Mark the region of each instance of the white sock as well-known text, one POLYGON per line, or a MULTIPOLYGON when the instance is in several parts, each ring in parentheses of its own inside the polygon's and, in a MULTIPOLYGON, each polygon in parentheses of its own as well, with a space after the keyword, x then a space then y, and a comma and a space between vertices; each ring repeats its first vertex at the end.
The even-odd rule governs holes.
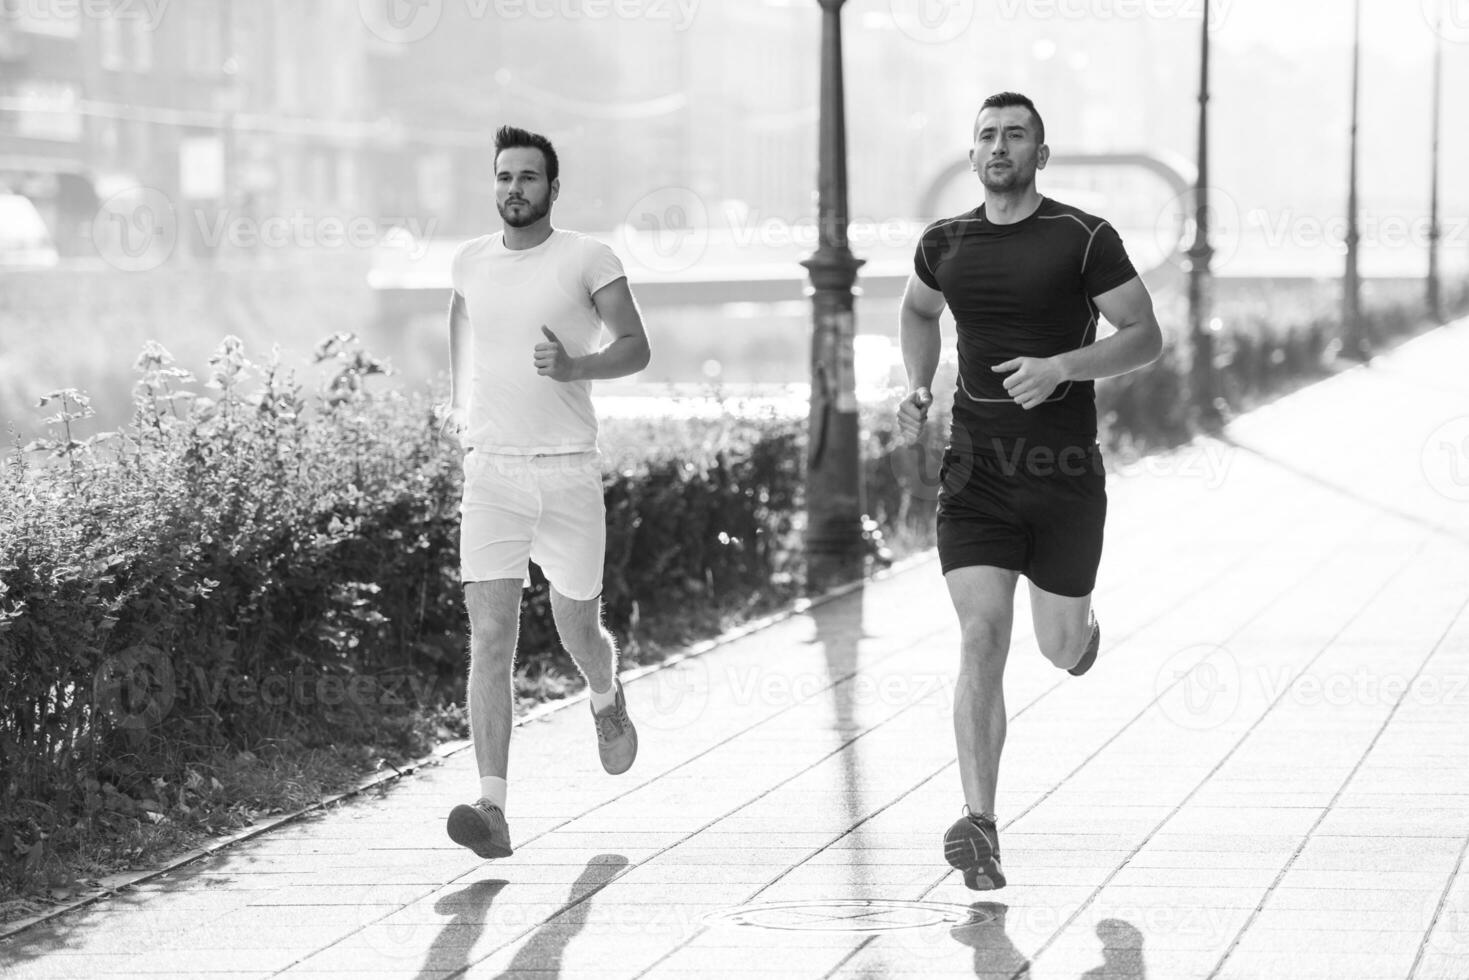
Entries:
POLYGON ((480 777, 480 792, 481 798, 487 799, 492 803, 500 808, 504 813, 507 794, 507 779, 499 777, 480 777))
POLYGON ((617 684, 615 680, 604 692, 598 692, 588 684, 588 689, 593 710, 599 712, 613 705, 616 700, 617 684))

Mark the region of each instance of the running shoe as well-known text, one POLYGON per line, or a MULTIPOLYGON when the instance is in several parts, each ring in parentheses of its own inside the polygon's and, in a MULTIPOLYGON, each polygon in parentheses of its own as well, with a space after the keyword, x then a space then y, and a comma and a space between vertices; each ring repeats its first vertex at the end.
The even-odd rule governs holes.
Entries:
POLYGON ((624 694, 620 681, 615 680, 616 688, 616 698, 614 703, 598 713, 593 707, 593 717, 597 731, 600 760, 606 772, 616 775, 626 772, 632 765, 637 753, 638 741, 636 730, 627 712, 624 694))
POLYGON ((512 853, 507 821, 500 807, 484 797, 472 805, 461 804, 454 807, 447 820, 447 834, 454 842, 470 849, 480 857, 488 859, 509 857, 512 853))
POLYGON ((962 871, 965 885, 972 890, 993 890, 1005 887, 1006 879, 1001 868, 997 827, 993 818, 974 814, 966 808, 966 814, 950 827, 944 837, 944 851, 947 862, 953 867, 962 871))
POLYGON ((1074 676, 1082 676, 1090 669, 1095 662, 1099 648, 1100 638, 1100 627, 1093 612, 1090 623, 1091 629, 1090 639, 1086 648, 1078 662, 1067 671, 1074 676))

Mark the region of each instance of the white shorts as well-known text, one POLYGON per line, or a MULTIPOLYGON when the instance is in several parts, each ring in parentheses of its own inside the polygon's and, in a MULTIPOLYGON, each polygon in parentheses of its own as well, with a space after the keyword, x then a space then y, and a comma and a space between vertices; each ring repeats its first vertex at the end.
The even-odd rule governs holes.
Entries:
POLYGON ((476 450, 465 455, 460 544, 462 582, 520 578, 528 584, 528 561, 534 560, 554 588, 566 598, 585 601, 598 597, 602 592, 606 529, 600 454, 596 451, 557 455, 523 456, 487 453, 476 450))

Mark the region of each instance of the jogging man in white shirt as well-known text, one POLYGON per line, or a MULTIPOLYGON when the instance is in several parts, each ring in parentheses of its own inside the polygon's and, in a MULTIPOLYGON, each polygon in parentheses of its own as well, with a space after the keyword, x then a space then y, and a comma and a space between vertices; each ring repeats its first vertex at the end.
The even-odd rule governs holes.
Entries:
POLYGON ((637 754, 637 738, 617 675, 615 644, 600 618, 606 515, 590 381, 631 375, 647 366, 650 355, 645 329, 619 260, 608 246, 582 234, 552 228, 550 212, 560 190, 556 150, 545 136, 506 126, 495 134, 496 203, 504 231, 467 241, 453 256, 450 322, 451 404, 446 427, 458 434, 466 451, 461 531, 461 566, 472 632, 467 704, 480 780, 479 801, 454 807, 447 820, 448 836, 486 859, 513 853, 505 815, 509 741, 513 722, 513 666, 528 559, 537 562, 550 584, 553 615, 560 637, 588 683, 601 763, 611 775, 626 772, 637 754), (601 347, 604 327, 612 341, 601 347))

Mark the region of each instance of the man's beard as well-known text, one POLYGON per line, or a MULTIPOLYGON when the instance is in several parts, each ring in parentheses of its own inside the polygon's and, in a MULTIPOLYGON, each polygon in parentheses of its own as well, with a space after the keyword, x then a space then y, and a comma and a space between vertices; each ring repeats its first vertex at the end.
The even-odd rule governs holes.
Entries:
POLYGON ((980 175, 981 183, 986 189, 996 191, 1010 191, 1019 189, 1024 186, 1019 168, 1012 164, 1007 167, 995 171, 988 167, 982 168, 980 175))
POLYGON ((539 205, 527 198, 524 203, 524 209, 513 213, 509 211, 507 205, 514 202, 497 202, 497 209, 504 223, 510 227, 519 228, 530 226, 545 217, 550 212, 550 202, 549 198, 539 205))

